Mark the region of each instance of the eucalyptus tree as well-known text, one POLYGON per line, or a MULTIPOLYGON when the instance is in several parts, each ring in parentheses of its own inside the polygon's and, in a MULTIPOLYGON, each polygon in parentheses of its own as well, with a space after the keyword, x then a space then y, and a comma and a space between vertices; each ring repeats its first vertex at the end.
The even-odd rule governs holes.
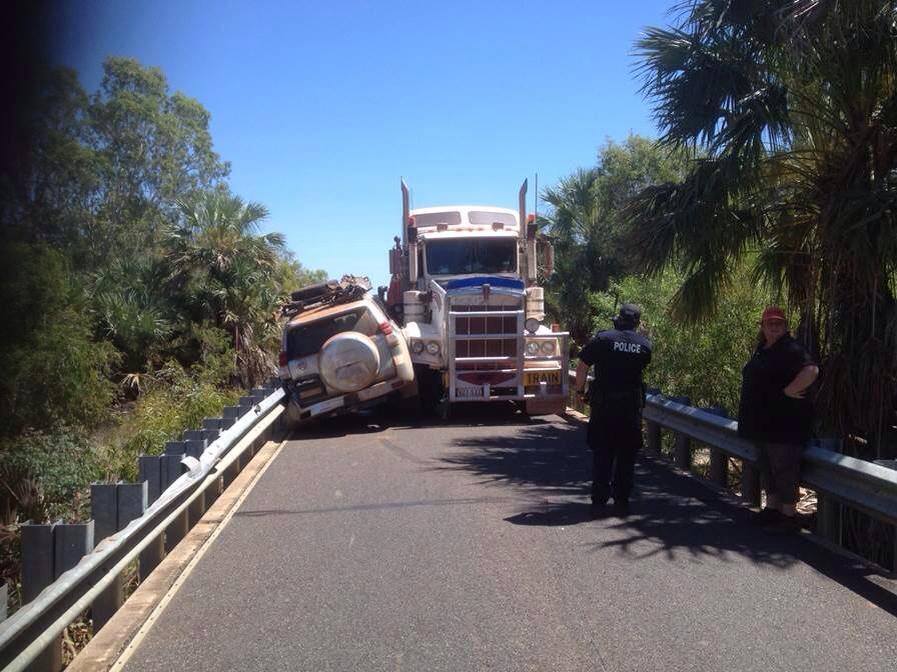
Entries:
POLYGON ((173 270, 171 289, 182 297, 183 307, 194 322, 209 321, 229 334, 234 351, 236 368, 244 385, 250 386, 272 370, 270 347, 277 334, 276 312, 285 291, 277 282, 284 254, 284 236, 278 233, 260 234, 258 228, 269 212, 263 206, 220 191, 206 191, 189 201, 179 201, 180 223, 169 240, 169 260, 173 270))
POLYGON ((679 4, 675 26, 648 29, 637 45, 645 87, 667 146, 698 152, 686 177, 643 190, 628 211, 641 261, 653 272, 673 264, 686 274, 674 305, 681 318, 696 320, 713 311, 720 292, 743 257, 754 258, 755 277, 768 283, 798 316, 800 336, 823 358, 823 376, 818 395, 823 420, 842 435, 860 435, 869 440, 866 455, 882 455, 897 399, 897 307, 895 301, 897 254, 897 12, 894 1, 872 0, 696 0, 679 4))

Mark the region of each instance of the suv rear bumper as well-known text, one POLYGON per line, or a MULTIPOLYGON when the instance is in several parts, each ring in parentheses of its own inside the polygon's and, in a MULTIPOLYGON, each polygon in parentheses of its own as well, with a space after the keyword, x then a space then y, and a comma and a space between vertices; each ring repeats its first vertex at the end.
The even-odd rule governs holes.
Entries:
POLYGON ((382 381, 360 391, 337 396, 303 407, 292 397, 289 402, 287 408, 288 418, 295 423, 305 422, 315 417, 356 409, 391 393, 399 390, 413 383, 397 377, 386 381, 382 381))

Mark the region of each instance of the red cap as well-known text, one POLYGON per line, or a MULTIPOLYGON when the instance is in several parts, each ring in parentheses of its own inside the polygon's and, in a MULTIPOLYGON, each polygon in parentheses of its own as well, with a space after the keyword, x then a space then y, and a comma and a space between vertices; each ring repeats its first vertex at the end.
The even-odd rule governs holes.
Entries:
POLYGON ((778 319, 786 322, 785 313, 780 307, 771 306, 764 309, 761 318, 761 322, 772 319, 778 319))

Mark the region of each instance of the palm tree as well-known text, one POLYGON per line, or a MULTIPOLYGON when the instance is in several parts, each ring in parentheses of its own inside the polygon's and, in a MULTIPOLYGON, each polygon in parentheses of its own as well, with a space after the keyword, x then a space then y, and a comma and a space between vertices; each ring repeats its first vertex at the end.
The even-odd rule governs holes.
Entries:
POLYGON ((895 2, 879 0, 696 0, 681 3, 675 27, 648 29, 637 45, 646 94, 652 99, 665 145, 701 153, 684 179, 645 189, 627 209, 641 260, 654 273, 668 264, 678 264, 687 274, 674 306, 683 319, 695 319, 713 310, 720 287, 729 282, 734 268, 746 257, 754 259, 755 278, 768 282, 799 315, 799 335, 823 358, 824 374, 818 398, 826 423, 841 436, 860 435, 870 443, 857 451, 871 457, 895 450, 884 445, 897 399, 897 273, 897 39, 895 2))
POLYGON ((195 201, 178 203, 182 222, 173 235, 169 244, 174 283, 181 287, 187 297, 188 309, 193 311, 194 318, 206 319, 229 333, 235 356, 235 367, 243 385, 249 387, 270 373, 274 368, 269 353, 276 342, 277 323, 274 315, 284 293, 275 280, 284 252, 285 239, 280 233, 258 234, 259 225, 269 214, 261 204, 244 202, 239 197, 219 192, 204 192, 195 201))
POLYGON ((539 227, 549 231, 556 249, 556 275, 547 282, 549 309, 561 317, 576 342, 583 343, 590 336, 591 320, 588 303, 588 294, 593 288, 593 284, 605 284, 600 282, 601 255, 596 253, 594 240, 599 224, 599 205, 596 196, 598 179, 600 174, 598 168, 580 169, 543 192, 542 199, 550 208, 547 214, 540 218, 539 227))

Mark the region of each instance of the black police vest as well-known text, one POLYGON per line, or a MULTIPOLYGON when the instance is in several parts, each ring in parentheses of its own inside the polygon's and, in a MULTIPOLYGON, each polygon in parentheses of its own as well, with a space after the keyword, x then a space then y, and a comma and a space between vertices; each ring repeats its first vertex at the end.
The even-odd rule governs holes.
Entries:
POLYGON ((617 396, 625 396, 636 392, 640 393, 642 388, 642 374, 651 359, 652 345, 650 340, 635 331, 613 329, 599 332, 582 351, 580 355, 581 360, 595 366, 595 380, 593 384, 593 399, 595 394, 605 398, 613 398, 617 396))

